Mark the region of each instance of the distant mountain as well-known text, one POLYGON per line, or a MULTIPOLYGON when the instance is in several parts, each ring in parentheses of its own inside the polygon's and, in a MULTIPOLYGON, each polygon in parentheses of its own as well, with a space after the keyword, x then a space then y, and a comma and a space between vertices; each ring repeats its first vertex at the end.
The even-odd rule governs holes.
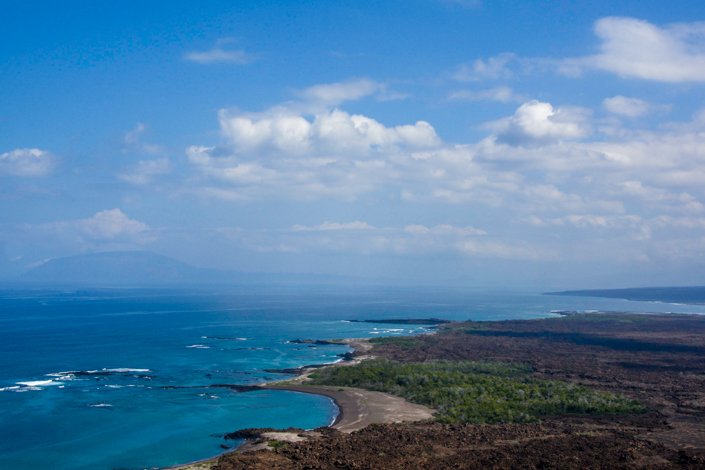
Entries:
POLYGON ((34 283, 96 285, 151 285, 202 282, 212 282, 218 278, 218 271, 200 269, 168 257, 145 251, 131 251, 129 252, 108 252, 87 254, 53 259, 26 272, 20 277, 20 281, 34 283))
POLYGON ((63 285, 93 287, 99 286, 110 287, 124 286, 129 287, 183 285, 242 284, 322 284, 338 284, 355 282, 355 279, 335 276, 309 274, 265 273, 248 273, 195 267, 169 257, 146 251, 121 251, 86 254, 53 259, 24 273, 15 281, 22 284, 43 285, 63 285))
POLYGON ((705 303, 705 286, 685 286, 681 287, 653 287, 610 289, 573 290, 569 291, 551 292, 544 293, 548 295, 581 296, 615 298, 637 301, 654 301, 675 303, 701 304, 705 303))

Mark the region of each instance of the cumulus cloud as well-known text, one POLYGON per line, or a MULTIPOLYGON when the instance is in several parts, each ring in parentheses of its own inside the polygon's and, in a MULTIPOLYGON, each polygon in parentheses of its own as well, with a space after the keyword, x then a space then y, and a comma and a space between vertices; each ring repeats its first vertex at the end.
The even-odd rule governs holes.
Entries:
POLYGON ((497 141, 511 145, 531 145, 567 139, 574 139, 586 136, 590 131, 587 121, 587 111, 577 108, 560 108, 556 109, 549 103, 533 100, 521 105, 512 117, 495 123, 494 127, 498 130, 497 141))
POLYGON ((31 257, 36 259, 39 254, 54 256, 58 254, 72 254, 95 250, 128 250, 141 247, 156 240, 156 231, 144 222, 131 218, 118 208, 99 211, 87 218, 64 220, 39 224, 27 224, 1 228, 12 229, 8 232, 0 229, 0 237, 4 236, 15 245, 24 248, 31 257))
POLYGON ((515 54, 508 53, 504 53, 496 56, 485 59, 478 58, 471 64, 463 64, 459 66, 453 74, 452 78, 457 81, 465 82, 487 80, 496 80, 511 77, 512 73, 509 67, 510 62, 516 58, 515 54))
POLYGON ((221 111, 219 116, 222 133, 239 152, 246 152, 256 150, 266 150, 295 155, 315 153, 348 153, 367 154, 379 149, 389 150, 397 147, 416 148, 432 147, 439 144, 439 139, 433 127, 425 121, 418 121, 413 124, 391 127, 387 127, 372 118, 335 109, 317 114, 313 118, 282 108, 259 114, 244 114, 221 111))
POLYGON ((99 241, 111 241, 119 239, 132 240, 137 241, 144 240, 149 228, 145 223, 130 218, 123 212, 119 208, 100 211, 89 218, 68 222, 59 223, 59 226, 72 227, 78 230, 81 235, 89 239, 99 241))
POLYGON ((30 263, 58 256, 64 256, 93 251, 141 249, 146 244, 157 241, 156 231, 144 222, 131 218, 118 208, 99 211, 89 217, 34 224, 0 225, 0 242, 12 247, 20 255, 18 259, 27 267, 32 267, 30 263))
POLYGON ((46 151, 35 148, 20 148, 0 154, 0 175, 3 174, 22 177, 40 177, 49 174, 53 169, 55 165, 55 157, 46 151))
POLYGON ((404 202, 433 199, 454 203, 478 203, 495 207, 510 203, 519 205, 532 204, 542 209, 552 207, 574 212, 595 210, 623 212, 628 183, 636 178, 653 193, 657 189, 671 196, 653 200, 639 199, 640 204, 678 205, 683 210, 699 210, 701 202, 696 198, 685 200, 674 191, 705 184, 705 151, 702 146, 700 117, 690 123, 667 126, 664 130, 623 132, 616 137, 585 139, 591 133, 587 112, 578 108, 555 107, 550 103, 531 101, 520 106, 513 115, 491 124, 492 135, 474 144, 456 145, 443 142, 428 123, 389 127, 373 119, 335 109, 313 116, 280 111, 257 114, 221 114, 221 129, 229 145, 222 147, 193 146, 187 150, 188 159, 205 179, 201 188, 203 194, 233 200, 287 196, 306 199, 332 197, 353 199, 364 193, 394 191, 404 202))
POLYGON ((590 56, 562 61, 562 68, 568 71, 579 71, 586 68, 602 70, 616 74, 624 78, 633 78, 675 83, 680 82, 705 82, 705 22, 671 24, 662 27, 639 19, 624 17, 606 17, 595 22, 594 31, 600 42, 598 53, 590 56))
POLYGON ((200 51, 191 51, 184 54, 184 59, 188 61, 200 64, 231 63, 230 64, 244 65, 252 61, 253 57, 242 49, 233 48, 231 45, 236 41, 232 38, 220 38, 211 49, 200 51))
POLYGON ((281 106, 259 113, 243 113, 223 110, 219 113, 221 132, 226 145, 220 146, 192 146, 187 149, 188 160, 205 180, 196 193, 232 200, 243 200, 285 193, 294 199, 308 199, 326 197, 353 199, 362 193, 368 192, 395 172, 395 163, 417 158, 442 146, 442 142, 431 125, 424 121, 395 126, 387 126, 367 116, 348 113, 336 108, 323 110, 313 115, 281 106), (219 187, 206 181, 218 182, 228 187, 219 187))
POLYGON ((195 171, 192 190, 203 196, 235 201, 284 199, 393 201, 397 204, 459 204, 472 214, 473 225, 414 224, 398 227, 383 227, 359 220, 326 222, 316 225, 298 225, 276 233, 236 234, 243 248, 262 251, 361 253, 456 253, 467 257, 533 260, 556 255, 597 259, 624 243, 631 243, 629 252, 623 250, 624 259, 659 259, 659 241, 690 237, 700 226, 697 220, 705 219, 705 148, 702 144, 705 114, 697 113, 691 121, 665 124, 651 131, 622 128, 609 135, 591 127, 591 118, 587 110, 531 100, 517 107, 516 112, 487 126, 489 136, 474 143, 454 144, 442 140, 428 122, 393 127, 370 117, 333 108, 310 114, 284 105, 259 113, 223 111, 220 116, 223 145, 190 147, 186 153, 195 171), (507 239, 481 227, 506 227, 515 223, 527 230, 527 239, 517 241, 516 228, 501 232, 515 234, 507 239), (546 243, 561 233, 589 248, 573 253, 568 243, 546 243), (664 228, 668 221, 673 221, 673 233, 664 228))

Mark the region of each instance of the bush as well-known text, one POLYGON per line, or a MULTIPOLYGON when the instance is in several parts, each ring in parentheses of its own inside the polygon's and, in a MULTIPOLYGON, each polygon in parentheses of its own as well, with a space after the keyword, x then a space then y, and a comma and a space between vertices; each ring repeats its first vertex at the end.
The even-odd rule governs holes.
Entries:
POLYGON ((404 349, 412 349, 418 347, 423 343, 419 339, 414 337, 401 336, 399 337, 384 337, 370 338, 370 343, 377 345, 394 345, 404 349))
POLYGON ((436 416, 438 421, 446 423, 503 423, 536 421, 541 416, 570 413, 587 414, 631 413, 645 411, 640 404, 623 396, 594 390, 566 382, 543 380, 530 377, 531 368, 521 364, 488 361, 474 362, 465 361, 455 362, 401 363, 383 360, 374 360, 351 366, 321 369, 311 376, 314 384, 355 387, 385 392, 403 397, 413 402, 430 406, 438 410, 436 416))

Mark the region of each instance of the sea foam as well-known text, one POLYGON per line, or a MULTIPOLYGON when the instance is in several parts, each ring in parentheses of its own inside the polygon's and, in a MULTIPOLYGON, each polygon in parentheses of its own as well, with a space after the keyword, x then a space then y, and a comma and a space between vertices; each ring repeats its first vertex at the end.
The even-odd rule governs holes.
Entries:
POLYGON ((17 382, 16 381, 17 385, 28 387, 30 388, 63 385, 63 383, 61 382, 50 380, 41 380, 39 381, 31 381, 17 382))

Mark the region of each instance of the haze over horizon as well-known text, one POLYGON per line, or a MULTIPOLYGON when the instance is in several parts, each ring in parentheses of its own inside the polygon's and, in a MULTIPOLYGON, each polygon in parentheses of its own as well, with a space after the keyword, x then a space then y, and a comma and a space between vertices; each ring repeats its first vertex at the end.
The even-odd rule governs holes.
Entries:
POLYGON ((416 0, 401 2, 160 2, 4 2, 0 29, 0 279, 9 279, 50 259, 95 252, 143 250, 162 254, 199 267, 247 272, 314 273, 418 283, 506 286, 541 289, 705 284, 705 9, 700 2, 493 2, 477 0, 416 0))

